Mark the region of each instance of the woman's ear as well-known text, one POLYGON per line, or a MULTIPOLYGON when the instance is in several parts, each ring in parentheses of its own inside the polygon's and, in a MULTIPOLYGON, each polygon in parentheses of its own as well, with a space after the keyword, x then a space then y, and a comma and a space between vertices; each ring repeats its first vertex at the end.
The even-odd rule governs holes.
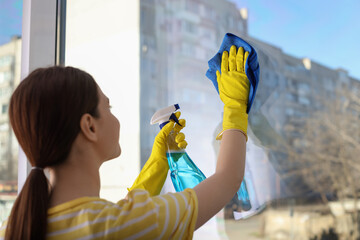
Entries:
POLYGON ((96 124, 92 115, 86 113, 81 117, 80 121, 80 125, 81 131, 85 138, 92 142, 97 141, 97 131, 96 124))

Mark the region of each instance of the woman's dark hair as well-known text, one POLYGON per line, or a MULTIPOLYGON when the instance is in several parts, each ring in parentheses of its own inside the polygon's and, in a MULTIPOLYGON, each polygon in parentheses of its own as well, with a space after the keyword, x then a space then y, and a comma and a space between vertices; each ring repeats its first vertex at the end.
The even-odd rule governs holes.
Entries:
MULTIPOLYGON (((54 166, 62 163, 67 158, 73 143, 80 130, 80 120, 83 114, 88 113, 98 118, 97 107, 99 100, 97 85, 92 76, 81 70, 71 67, 56 67, 41 68, 34 71, 19 84, 11 98, 9 108, 9 116, 12 127, 20 145, 32 166, 42 168, 54 166)), ((47 212, 49 205, 50 193, 48 181, 43 171, 34 168, 30 173, 23 187, 14 204, 7 224, 5 238, 7 240, 12 239, 45 239, 47 227, 47 212)))

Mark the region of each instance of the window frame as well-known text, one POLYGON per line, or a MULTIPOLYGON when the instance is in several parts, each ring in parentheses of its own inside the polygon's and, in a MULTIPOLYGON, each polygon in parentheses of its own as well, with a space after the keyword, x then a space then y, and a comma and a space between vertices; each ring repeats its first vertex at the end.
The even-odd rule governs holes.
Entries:
MULTIPOLYGON (((32 71, 37 68, 55 65, 56 61, 57 39, 57 16, 58 6, 62 0, 49 0, 45 1, 41 0, 24 0, 23 3, 22 30, 22 42, 21 65, 21 81, 32 71)), ((18 194, 21 190, 31 169, 31 167, 23 151, 19 146, 18 169, 18 194)))

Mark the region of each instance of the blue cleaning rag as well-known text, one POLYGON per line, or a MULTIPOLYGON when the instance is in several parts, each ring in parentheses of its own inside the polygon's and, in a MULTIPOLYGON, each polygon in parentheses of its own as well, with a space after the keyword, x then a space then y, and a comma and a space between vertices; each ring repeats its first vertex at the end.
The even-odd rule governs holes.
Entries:
POLYGON ((260 75, 260 69, 258 61, 257 54, 255 50, 252 46, 242 39, 230 33, 227 33, 224 38, 219 50, 215 56, 208 61, 209 68, 207 72, 206 71, 206 76, 212 81, 218 93, 219 93, 216 74, 217 69, 221 74, 221 59, 223 51, 229 51, 231 46, 234 45, 238 48, 239 47, 243 47, 245 51, 248 51, 249 53, 245 67, 245 72, 249 80, 250 84, 249 99, 247 109, 247 113, 249 113, 254 100, 260 75))

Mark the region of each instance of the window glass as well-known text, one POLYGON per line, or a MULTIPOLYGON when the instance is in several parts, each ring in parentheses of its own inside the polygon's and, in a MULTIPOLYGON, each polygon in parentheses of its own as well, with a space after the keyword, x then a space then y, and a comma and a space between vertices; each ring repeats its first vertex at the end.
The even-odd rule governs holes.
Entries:
MULTIPOLYGON (((262 7, 254 1, 226 0, 211 1, 201 0, 154 0, 122 1, 72 0, 67 2, 66 64, 81 68, 93 75, 114 107, 113 112, 121 122, 120 141, 123 153, 118 159, 105 163, 101 169, 102 185, 101 196, 116 201, 126 196, 127 191, 150 155, 154 138, 158 132, 158 127, 149 125, 151 117, 156 110, 175 103, 180 105, 182 116, 188 121, 184 131, 188 144, 187 153, 207 177, 214 172, 220 143, 214 139, 221 129, 223 105, 213 85, 205 75, 208 68, 207 62, 218 50, 225 33, 231 32, 247 41, 256 49, 260 66, 260 82, 249 118, 245 181, 252 207, 249 211, 244 211, 244 204, 236 198, 229 202, 223 210, 195 233, 194 239, 329 239, 336 235, 345 239, 359 235, 359 186, 358 182, 360 166, 358 162, 360 135, 359 127, 360 101, 358 96, 360 73, 350 64, 356 60, 349 49, 346 56, 336 62, 330 61, 336 57, 326 57, 330 50, 321 48, 329 41, 335 42, 340 40, 339 34, 360 32, 347 29, 349 18, 341 17, 333 25, 338 31, 327 29, 327 39, 317 42, 321 37, 318 33, 335 12, 340 13, 334 3, 324 6, 306 1, 302 4, 290 1, 284 5, 267 3, 262 7), (315 9, 323 14, 323 18, 311 22, 303 17, 315 9), (318 28, 304 32, 305 26, 318 28), (317 45, 316 49, 308 51, 309 45, 317 45), (339 69, 342 63, 350 71, 339 69), (295 14, 303 11, 304 15, 295 14)), ((175 191, 168 177, 162 192, 175 191)), ((356 15, 346 6, 341 7, 355 19, 356 15)), ((359 45, 348 38, 348 44, 353 47, 359 45)), ((0 76, 0 82, 7 82, 5 74, 0 76)), ((0 60, 0 66, 6 60, 0 60)))
POLYGON ((17 163, 19 149, 17 140, 10 126, 8 112, 9 100, 13 91, 20 81, 21 57, 21 46, 22 0, 4 0, 0 2, 0 225, 8 216, 17 195, 17 181, 18 169, 17 171, 18 161, 17 163))
MULTIPOLYGON (((162 73, 158 71, 159 63, 155 54, 159 45, 153 33, 155 28, 154 14, 150 0, 148 6, 142 6, 136 1, 123 1, 111 0, 107 1, 89 0, 75 0, 67 1, 66 22, 65 65, 77 67, 90 73, 110 100, 112 113, 119 119, 121 125, 120 136, 120 142, 122 153, 120 157, 114 160, 104 163, 101 168, 101 197, 114 201, 124 198, 136 177, 140 168, 140 159, 142 149, 140 145, 140 128, 145 126, 148 130, 150 118, 143 117, 147 120, 139 121, 146 113, 140 111, 140 97, 151 96, 151 101, 155 106, 158 98, 166 98, 162 95, 166 86, 161 89, 157 88, 151 81, 159 78, 162 73), (147 26, 144 38, 140 39, 139 24, 147 26), (140 51, 154 56, 145 60, 140 62, 140 51), (146 77, 140 80, 139 71, 146 72, 146 77), (140 91, 140 86, 147 90, 140 91)), ((149 145, 147 138, 142 136, 143 144, 149 145)))

